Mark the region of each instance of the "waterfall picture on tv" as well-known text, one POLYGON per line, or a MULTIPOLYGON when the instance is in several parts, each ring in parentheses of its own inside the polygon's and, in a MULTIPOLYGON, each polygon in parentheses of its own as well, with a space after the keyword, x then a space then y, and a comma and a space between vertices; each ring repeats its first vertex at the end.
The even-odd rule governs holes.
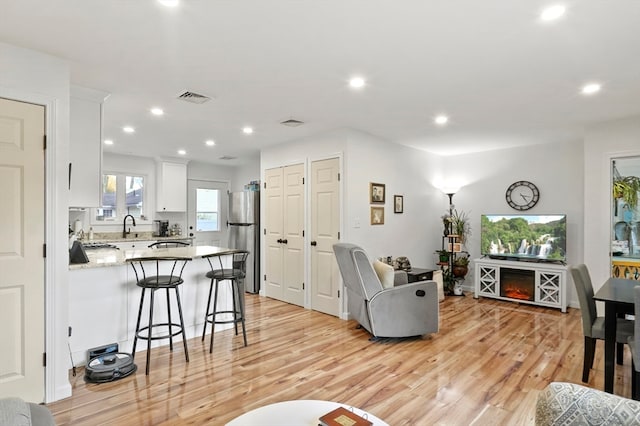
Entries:
POLYGON ((566 215, 496 215, 481 215, 481 253, 490 257, 520 260, 558 261, 566 261, 566 215))

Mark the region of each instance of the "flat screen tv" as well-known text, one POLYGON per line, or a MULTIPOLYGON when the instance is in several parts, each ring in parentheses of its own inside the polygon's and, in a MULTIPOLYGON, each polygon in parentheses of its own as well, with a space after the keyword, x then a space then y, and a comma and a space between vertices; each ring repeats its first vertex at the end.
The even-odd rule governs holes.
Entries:
POLYGON ((494 258, 514 260, 562 262, 566 261, 566 215, 559 214, 553 215, 532 215, 522 214, 510 215, 489 214, 481 216, 481 254, 494 258))

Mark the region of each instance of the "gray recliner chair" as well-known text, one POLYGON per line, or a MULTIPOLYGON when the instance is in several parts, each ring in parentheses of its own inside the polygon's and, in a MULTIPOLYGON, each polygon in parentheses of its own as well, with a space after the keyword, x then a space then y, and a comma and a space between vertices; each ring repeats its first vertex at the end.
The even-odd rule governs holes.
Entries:
POLYGON ((377 276, 370 261, 363 249, 353 244, 340 243, 334 245, 333 248, 346 290, 349 313, 359 324, 375 337, 401 337, 420 336, 425 334, 439 332, 439 307, 436 281, 425 281, 407 284, 392 288, 384 289, 377 276))

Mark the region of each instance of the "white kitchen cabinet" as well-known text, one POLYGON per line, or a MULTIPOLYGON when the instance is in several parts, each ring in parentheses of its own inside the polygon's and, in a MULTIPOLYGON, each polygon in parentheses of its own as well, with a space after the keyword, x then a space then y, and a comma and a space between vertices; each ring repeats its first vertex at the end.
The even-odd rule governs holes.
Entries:
POLYGON ((157 170, 157 192, 156 203, 158 212, 186 212, 187 208, 187 165, 182 163, 163 161, 158 163, 157 170))
POLYGON ((101 202, 102 144, 102 103, 109 94, 96 90, 72 85, 70 101, 70 148, 69 187, 70 191, 69 202, 69 207, 99 207, 101 202))

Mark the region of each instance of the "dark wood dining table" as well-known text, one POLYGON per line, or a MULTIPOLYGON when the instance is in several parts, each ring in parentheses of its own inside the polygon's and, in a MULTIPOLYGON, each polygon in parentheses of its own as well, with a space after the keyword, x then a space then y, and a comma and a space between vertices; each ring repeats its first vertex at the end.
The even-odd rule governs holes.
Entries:
POLYGON ((615 362, 616 334, 617 319, 621 314, 634 314, 634 287, 640 285, 640 281, 635 280, 615 278, 611 277, 597 291, 594 296, 594 300, 605 302, 605 373, 604 390, 609 393, 613 393, 615 362))

